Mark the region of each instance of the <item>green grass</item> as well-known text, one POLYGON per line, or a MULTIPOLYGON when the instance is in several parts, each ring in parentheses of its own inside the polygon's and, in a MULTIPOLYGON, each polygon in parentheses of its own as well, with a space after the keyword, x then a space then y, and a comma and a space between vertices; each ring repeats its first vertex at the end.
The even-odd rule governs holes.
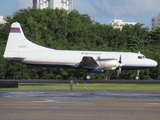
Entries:
MULTIPOLYGON (((130 90, 140 90, 138 91, 142 90, 147 91, 160 90, 160 84, 87 84, 86 86, 86 90, 127 90, 125 91, 130 90)), ((32 86, 28 85, 30 86, 23 86, 19 85, 19 88, 0 88, 0 90, 70 90, 70 84, 54 84, 50 85, 46 85, 32 86)), ((73 90, 84 90, 84 85, 82 84, 74 84, 73 86, 73 90)))

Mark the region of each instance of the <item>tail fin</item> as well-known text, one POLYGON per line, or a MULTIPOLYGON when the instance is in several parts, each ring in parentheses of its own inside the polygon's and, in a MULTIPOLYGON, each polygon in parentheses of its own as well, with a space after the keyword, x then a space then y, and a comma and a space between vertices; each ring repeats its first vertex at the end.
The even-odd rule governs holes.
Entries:
POLYGON ((18 22, 13 22, 15 23, 12 23, 10 30, 10 31, 7 43, 4 54, 4 56, 3 54, 4 58, 15 58, 17 57, 18 59, 18 53, 30 51, 37 50, 49 49, 38 45, 31 42, 26 38, 20 25, 18 22))

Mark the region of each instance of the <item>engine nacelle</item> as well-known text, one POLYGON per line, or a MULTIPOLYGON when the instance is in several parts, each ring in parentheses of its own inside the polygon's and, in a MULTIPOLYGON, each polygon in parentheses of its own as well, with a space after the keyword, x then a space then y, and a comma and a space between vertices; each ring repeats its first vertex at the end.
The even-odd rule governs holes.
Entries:
POLYGON ((95 61, 97 62, 99 66, 98 65, 98 69, 111 70, 115 70, 119 65, 119 63, 117 59, 112 58, 110 59, 99 59, 95 61))

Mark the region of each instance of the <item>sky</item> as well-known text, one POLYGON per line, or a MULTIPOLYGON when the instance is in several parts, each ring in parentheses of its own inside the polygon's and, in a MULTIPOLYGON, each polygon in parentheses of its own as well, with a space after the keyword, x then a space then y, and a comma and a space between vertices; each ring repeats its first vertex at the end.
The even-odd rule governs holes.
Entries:
MULTIPOLYGON (((157 17, 160 12, 160 8, 159 6, 160 4, 160 0, 73 0, 73 9, 77 10, 79 13, 84 14, 88 14, 91 18, 93 20, 102 24, 108 24, 108 22, 112 21, 114 18, 123 20, 125 22, 137 22, 145 25, 143 26, 146 27, 151 28, 151 19, 153 15, 157 17)), ((20 9, 26 8, 28 7, 32 7, 32 0, 1 0, 0 5, 0 16, 2 16, 6 17, 7 16, 11 16, 20 9)))

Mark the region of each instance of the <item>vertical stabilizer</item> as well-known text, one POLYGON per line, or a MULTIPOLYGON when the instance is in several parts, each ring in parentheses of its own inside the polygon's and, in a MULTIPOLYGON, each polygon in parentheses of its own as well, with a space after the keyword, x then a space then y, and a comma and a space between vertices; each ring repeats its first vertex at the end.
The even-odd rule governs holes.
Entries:
POLYGON ((3 56, 5 57, 3 58, 7 58, 18 57, 18 53, 20 53, 30 51, 38 50, 49 49, 44 47, 43 47, 39 45, 35 44, 31 42, 26 38, 20 25, 18 22, 14 22, 11 26, 9 35, 5 51, 3 56))

